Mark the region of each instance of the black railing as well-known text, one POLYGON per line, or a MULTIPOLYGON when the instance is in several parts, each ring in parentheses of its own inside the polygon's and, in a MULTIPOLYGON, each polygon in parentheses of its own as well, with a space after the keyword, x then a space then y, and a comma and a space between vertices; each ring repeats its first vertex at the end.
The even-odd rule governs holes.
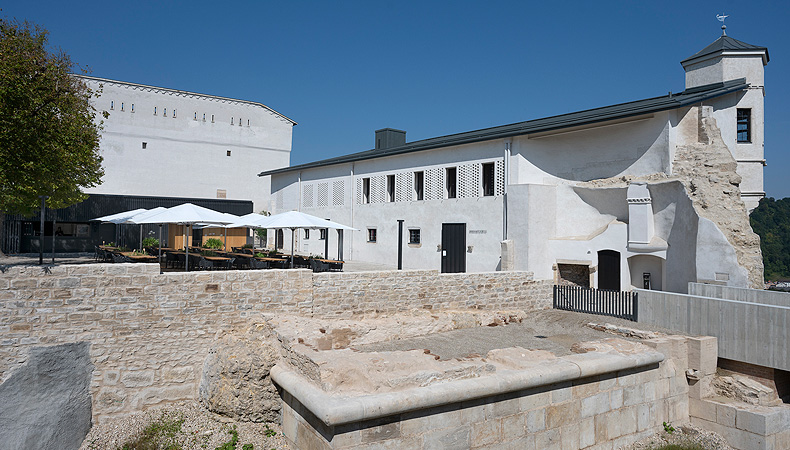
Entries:
POLYGON ((638 294, 634 292, 627 292, 608 290, 600 290, 575 286, 566 286, 554 285, 553 290, 553 308, 558 309, 592 314, 616 317, 634 321, 638 320, 638 294))

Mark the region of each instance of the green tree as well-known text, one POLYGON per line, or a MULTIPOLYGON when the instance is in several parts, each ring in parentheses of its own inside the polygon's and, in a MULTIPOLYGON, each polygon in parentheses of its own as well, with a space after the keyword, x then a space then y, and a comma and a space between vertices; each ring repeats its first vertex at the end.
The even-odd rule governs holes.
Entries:
POLYGON ((753 210, 750 216, 751 225, 755 233, 759 234, 761 241, 761 249, 763 257, 765 277, 767 280, 790 279, 790 198, 775 200, 771 196, 761 200, 757 208, 753 210))
POLYGON ((99 149, 101 123, 94 122, 96 111, 90 101, 94 93, 78 78, 72 75, 76 66, 67 54, 60 50, 48 51, 48 32, 37 25, 0 18, 0 208, 0 212, 29 214, 39 207, 41 195, 48 196, 47 205, 53 208, 61 208, 80 202, 87 197, 81 189, 98 185, 103 174, 99 149))
MULTIPOLYGON (((257 228, 256 233, 260 240, 261 240, 262 246, 265 246, 267 241, 267 229, 258 229, 257 228)), ((270 216, 272 214, 266 210, 262 210, 259 214, 266 216, 270 216)))

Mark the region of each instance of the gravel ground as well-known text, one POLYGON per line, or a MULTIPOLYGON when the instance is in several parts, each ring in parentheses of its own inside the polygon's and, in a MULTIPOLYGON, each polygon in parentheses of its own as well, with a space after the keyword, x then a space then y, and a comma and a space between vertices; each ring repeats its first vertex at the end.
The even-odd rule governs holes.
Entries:
POLYGON ((176 434, 176 441, 182 450, 213 450, 232 439, 228 431, 235 425, 238 432, 238 443, 237 448, 241 450, 245 444, 252 444, 254 450, 286 450, 291 448, 282 434, 280 425, 274 424, 237 422, 209 412, 196 402, 179 402, 103 423, 92 428, 79 450, 121 450, 124 444, 131 442, 143 434, 143 430, 150 424, 165 419, 184 419, 180 432, 176 434), (268 437, 267 434, 276 433, 268 437))
POLYGON ((677 427, 671 434, 663 431, 654 435, 637 442, 622 450, 649 450, 657 448, 661 446, 673 444, 678 445, 683 445, 706 450, 734 450, 721 436, 716 433, 706 431, 690 425, 683 425, 677 427))

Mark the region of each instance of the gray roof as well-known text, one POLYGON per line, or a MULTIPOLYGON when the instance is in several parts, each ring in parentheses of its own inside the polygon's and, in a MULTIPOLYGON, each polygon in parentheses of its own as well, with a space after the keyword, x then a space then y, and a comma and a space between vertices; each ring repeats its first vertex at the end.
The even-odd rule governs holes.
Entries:
POLYGON ((748 87, 745 78, 691 88, 679 93, 587 110, 512 124, 444 136, 407 143, 401 146, 382 149, 375 149, 289 167, 261 172, 258 176, 264 176, 383 157, 458 145, 505 138, 533 133, 549 131, 648 114, 682 107, 694 104, 716 97, 742 90, 748 87))
POLYGON ((765 52, 765 64, 769 61, 768 51, 766 47, 755 46, 735 39, 725 35, 723 35, 715 41, 703 49, 692 56, 680 62, 684 66, 688 63, 696 59, 723 51, 736 52, 765 52))

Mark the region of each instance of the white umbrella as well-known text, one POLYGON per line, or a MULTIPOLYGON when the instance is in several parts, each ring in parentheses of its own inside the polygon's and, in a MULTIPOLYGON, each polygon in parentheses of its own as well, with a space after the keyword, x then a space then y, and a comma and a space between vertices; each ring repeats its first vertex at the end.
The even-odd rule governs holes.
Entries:
POLYGON ((174 224, 188 225, 187 229, 185 246, 186 250, 185 268, 188 272, 189 261, 188 256, 188 243, 190 226, 197 223, 206 224, 214 224, 225 225, 234 221, 222 213, 189 203, 185 203, 180 205, 173 207, 139 220, 134 221, 139 224, 146 223, 154 223, 159 224, 163 223, 174 224))
POLYGON ((131 218, 137 215, 149 210, 141 208, 133 210, 121 212, 115 214, 104 216, 98 218, 90 219, 92 221, 99 221, 105 223, 112 223, 116 225, 115 229, 116 233, 116 244, 118 244, 118 227, 117 225, 125 223, 131 218))
POLYGON ((243 216, 239 216, 237 221, 231 224, 227 225, 227 227, 232 228, 238 227, 257 228, 264 228, 259 225, 263 223, 271 217, 256 213, 250 213, 243 216))
POLYGON ((221 213, 229 220, 233 222, 231 223, 223 225, 203 223, 197 223, 193 225, 193 228, 201 229, 206 228, 225 228, 224 237, 223 248, 226 252, 227 248, 227 228, 238 228, 243 226, 238 226, 232 223, 238 221, 240 217, 232 214, 226 213, 221 213))
MULTIPOLYGON (((168 209, 164 207, 157 207, 150 210, 146 210, 128 219, 124 223, 139 224, 140 232, 140 238, 139 242, 140 246, 140 250, 142 250, 142 223, 136 221, 141 220, 159 213, 160 212, 168 209)), ((160 222, 159 227, 159 258, 161 261, 161 253, 162 231, 162 225, 160 222)))
POLYGON ((290 211, 267 217, 266 220, 261 220, 259 225, 261 228, 274 229, 282 229, 286 228, 291 229, 292 233, 291 258, 290 266, 293 267, 295 229, 299 228, 316 229, 320 229, 329 228, 342 230, 359 231, 351 227, 297 211, 290 211))

